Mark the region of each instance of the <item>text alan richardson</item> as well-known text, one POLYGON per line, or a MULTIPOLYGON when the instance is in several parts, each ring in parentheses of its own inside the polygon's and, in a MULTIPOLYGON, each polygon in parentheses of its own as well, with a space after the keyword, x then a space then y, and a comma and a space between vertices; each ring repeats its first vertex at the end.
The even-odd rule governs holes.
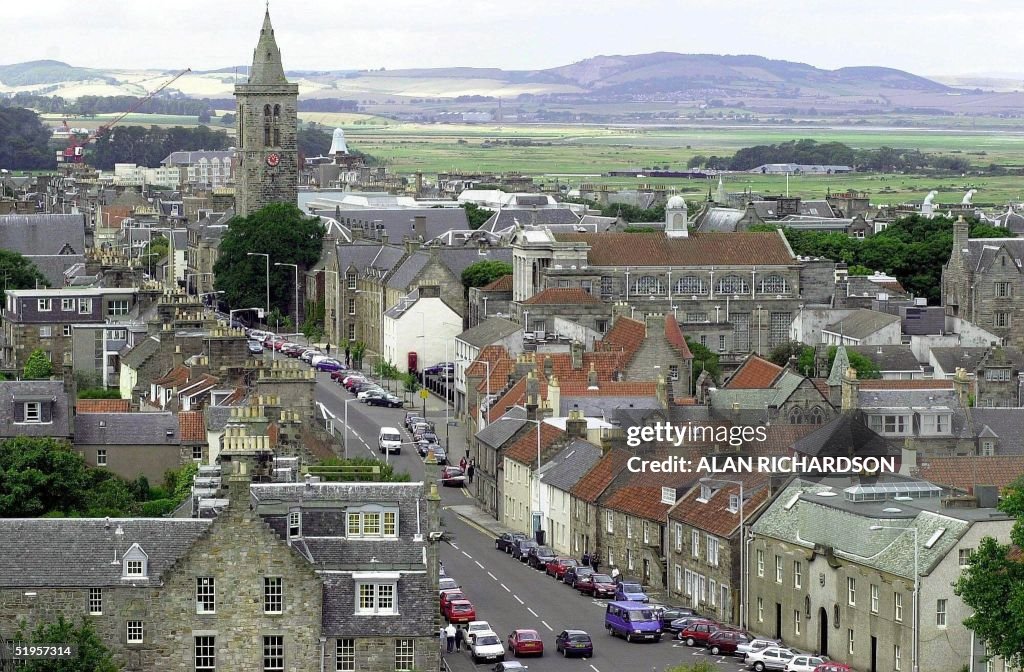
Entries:
POLYGON ((893 472, 897 471, 897 462, 895 457, 849 457, 761 456, 757 457, 743 456, 708 456, 692 459, 676 456, 660 460, 652 460, 633 455, 627 462, 627 467, 631 472, 728 474, 734 473, 795 474, 814 473, 839 474, 893 472))

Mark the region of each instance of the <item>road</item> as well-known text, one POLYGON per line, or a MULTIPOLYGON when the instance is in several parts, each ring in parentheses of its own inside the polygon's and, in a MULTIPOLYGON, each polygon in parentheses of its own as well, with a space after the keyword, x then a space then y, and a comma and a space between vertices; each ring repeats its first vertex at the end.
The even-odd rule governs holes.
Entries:
MULTIPOLYGON (((451 545, 442 549, 441 559, 449 576, 456 578, 476 608, 478 620, 487 620, 503 640, 515 628, 534 628, 545 642, 545 656, 521 661, 533 672, 561 671, 620 672, 625 670, 663 672, 668 666, 708 661, 718 669, 733 672, 745 669, 737 658, 708 655, 703 649, 691 649, 668 637, 659 643, 629 643, 606 634, 603 625, 605 601, 589 598, 495 549, 492 533, 446 510, 443 515, 445 528, 452 537, 451 545), (554 640, 557 633, 566 628, 586 630, 594 638, 595 652, 593 659, 564 659, 555 653, 554 640)), ((349 406, 350 456, 379 456, 375 445, 380 426, 389 425, 402 429, 404 442, 411 440, 403 426, 404 410, 370 407, 354 401, 349 406)), ((344 402, 354 397, 324 374, 318 374, 317 399, 336 415, 340 427, 344 416, 344 402)), ((402 454, 389 456, 398 471, 408 472, 413 480, 424 479, 424 466, 413 446, 403 446, 402 454)), ((466 653, 445 656, 454 672, 491 669, 487 664, 473 665, 466 653)), ((467 492, 460 488, 442 488, 442 507, 471 503, 467 492)), ((437 412, 436 406, 427 416, 437 424, 439 437, 444 435, 444 412, 437 412)), ((462 438, 460 433, 452 439, 453 448, 460 449, 462 438)))

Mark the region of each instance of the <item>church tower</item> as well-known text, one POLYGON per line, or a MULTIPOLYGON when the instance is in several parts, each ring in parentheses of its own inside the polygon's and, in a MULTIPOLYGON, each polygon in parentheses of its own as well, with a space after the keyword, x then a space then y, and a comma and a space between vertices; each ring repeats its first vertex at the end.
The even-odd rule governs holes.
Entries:
POLYGON ((247 83, 235 85, 234 93, 237 103, 238 167, 236 181, 235 210, 237 215, 246 216, 271 203, 282 202, 295 204, 297 200, 298 164, 297 137, 297 107, 298 85, 287 82, 268 10, 264 18, 247 83))

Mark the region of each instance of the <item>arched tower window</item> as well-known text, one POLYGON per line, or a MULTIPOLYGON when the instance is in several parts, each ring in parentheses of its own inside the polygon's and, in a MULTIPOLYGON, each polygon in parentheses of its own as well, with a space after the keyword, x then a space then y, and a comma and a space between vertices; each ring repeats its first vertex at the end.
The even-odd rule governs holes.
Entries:
POLYGON ((803 415, 801 410, 798 406, 791 409, 789 416, 789 420, 790 424, 803 424, 803 415))
POLYGON ((271 105, 267 104, 264 107, 264 146, 271 146, 271 118, 272 110, 271 105))
POLYGON ((273 117, 276 121, 280 116, 280 106, 279 104, 275 104, 273 108, 273 117))
POLYGON ((280 130, 275 126, 273 130, 273 144, 276 148, 280 146, 280 130))

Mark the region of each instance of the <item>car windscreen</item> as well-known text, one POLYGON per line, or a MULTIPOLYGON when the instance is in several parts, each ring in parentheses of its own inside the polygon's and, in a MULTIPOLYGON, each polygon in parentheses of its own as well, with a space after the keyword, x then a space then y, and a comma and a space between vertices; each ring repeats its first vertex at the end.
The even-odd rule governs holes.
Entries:
POLYGON ((478 636, 476 640, 478 645, 496 645, 501 644, 497 636, 491 635, 485 635, 483 636, 478 636))
POLYGON ((611 577, 607 575, 601 574, 595 574, 591 577, 595 583, 602 583, 606 584, 613 583, 613 581, 611 577))
POLYGON ((401 437, 397 434, 381 434, 381 440, 386 441, 401 442, 401 437))
POLYGON ((642 610, 629 610, 629 620, 632 622, 642 622, 655 620, 655 614, 653 610, 646 609, 642 610))
POLYGON ((554 551, 550 548, 545 546, 538 548, 536 554, 539 556, 550 556, 554 555, 554 551))
POLYGON ((641 593, 642 589, 641 585, 636 583, 622 583, 621 586, 623 592, 630 593, 641 593))
POLYGON ((519 632, 518 639, 522 641, 534 641, 539 639, 535 633, 531 632, 519 632))
POLYGON ((584 642, 588 643, 591 641, 590 636, 584 633, 573 633, 568 636, 568 640, 575 642, 584 642))

